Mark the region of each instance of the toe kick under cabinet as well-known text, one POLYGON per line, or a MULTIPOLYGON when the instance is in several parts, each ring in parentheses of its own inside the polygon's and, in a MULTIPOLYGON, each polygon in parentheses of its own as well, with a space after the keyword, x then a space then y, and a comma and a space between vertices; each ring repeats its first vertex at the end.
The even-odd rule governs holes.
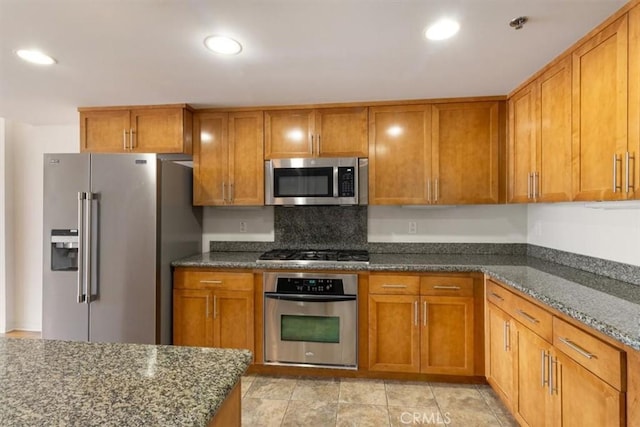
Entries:
POLYGON ((368 307, 368 367, 369 371, 474 376, 482 363, 477 362, 482 344, 481 325, 479 337, 476 312, 482 311, 476 307, 477 299, 473 296, 477 289, 482 289, 481 282, 476 285, 478 279, 468 274, 443 275, 381 274, 372 273, 369 278, 368 307))
POLYGON ((508 290, 497 282, 487 279, 486 286, 485 334, 486 370, 487 380, 523 426, 625 426, 626 355, 624 351, 597 337, 585 328, 577 326, 571 322, 522 296, 508 290))
POLYGON ((174 272, 173 307, 173 341, 175 345, 234 348, 247 349, 254 352, 254 274, 250 272, 229 272, 201 269, 177 268, 174 272))

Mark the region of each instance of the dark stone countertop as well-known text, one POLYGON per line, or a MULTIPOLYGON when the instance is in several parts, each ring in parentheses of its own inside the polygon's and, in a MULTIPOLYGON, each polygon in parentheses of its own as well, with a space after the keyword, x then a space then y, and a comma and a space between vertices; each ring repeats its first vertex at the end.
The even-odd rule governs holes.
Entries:
POLYGON ((280 269, 316 271, 334 270, 355 271, 440 272, 482 272, 599 331, 635 349, 640 351, 640 286, 628 283, 532 257, 507 255, 407 254, 370 254, 370 264, 353 264, 325 263, 309 265, 290 265, 282 263, 258 262, 259 252, 209 252, 172 262, 173 267, 225 268, 235 269, 276 270, 280 269))
POLYGON ((75 342, 13 338, 0 338, 0 426, 206 426, 251 363, 252 355, 249 351, 211 348, 75 342))

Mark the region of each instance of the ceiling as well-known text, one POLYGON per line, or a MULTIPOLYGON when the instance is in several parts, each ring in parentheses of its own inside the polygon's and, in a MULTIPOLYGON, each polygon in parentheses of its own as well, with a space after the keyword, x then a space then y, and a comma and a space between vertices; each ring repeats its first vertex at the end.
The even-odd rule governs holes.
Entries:
POLYGON ((622 0, 0 0, 0 117, 37 125, 77 123, 77 106, 161 104, 186 102, 196 106, 252 106, 412 99, 488 95, 504 95, 626 3, 622 0), (458 18, 462 28, 456 37, 442 42, 428 42, 423 35, 427 25, 443 16, 458 18), (228 34, 245 45, 240 55, 227 58, 205 50, 202 40, 210 34, 228 34), (52 55, 59 63, 49 67, 30 65, 13 54, 18 48, 38 48, 52 55), (519 31, 509 28, 508 21, 521 15, 529 16, 529 22, 519 31))

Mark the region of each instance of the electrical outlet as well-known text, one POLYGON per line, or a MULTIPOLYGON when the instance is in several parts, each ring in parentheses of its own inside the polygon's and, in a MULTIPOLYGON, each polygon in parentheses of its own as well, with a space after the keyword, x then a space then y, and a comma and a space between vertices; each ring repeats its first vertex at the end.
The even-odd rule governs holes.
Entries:
POLYGON ((247 225, 246 221, 240 221, 240 232, 242 233, 246 233, 247 231, 247 225))
POLYGON ((417 232, 417 223, 414 221, 409 221, 409 226, 408 233, 411 234, 416 234, 417 232))

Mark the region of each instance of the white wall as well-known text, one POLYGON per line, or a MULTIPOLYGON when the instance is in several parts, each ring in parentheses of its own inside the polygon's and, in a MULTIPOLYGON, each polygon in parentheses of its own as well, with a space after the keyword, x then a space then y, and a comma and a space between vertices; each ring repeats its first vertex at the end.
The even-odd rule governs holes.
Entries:
POLYGON ((203 213, 203 252, 209 252, 209 241, 274 241, 274 209, 270 206, 263 207, 205 207, 203 213), (246 232, 241 232, 241 223, 246 224, 246 232))
POLYGON ((44 152, 79 152, 79 126, 34 126, 15 123, 8 142, 12 149, 12 158, 6 162, 13 166, 13 194, 12 203, 7 206, 7 211, 12 210, 14 239, 12 243, 13 265, 15 269, 14 280, 8 286, 8 291, 13 293, 13 302, 14 312, 9 327, 26 330, 41 330, 42 279, 43 170, 42 161, 44 152))
POLYGON ((528 206, 528 243, 551 248, 634 265, 640 266, 640 202, 628 201, 625 202, 534 204, 528 206))
POLYGON ((368 241, 373 242, 412 242, 435 243, 526 243, 527 223, 527 214, 526 205, 480 205, 476 206, 448 206, 444 207, 436 206, 412 207, 384 206, 368 206, 368 241), (410 233, 409 222, 416 222, 416 234, 410 233))
POLYGON ((0 117, 0 333, 7 332, 7 310, 8 306, 6 292, 7 275, 6 264, 6 219, 5 215, 6 185, 6 168, 5 163, 6 155, 5 132, 5 120, 0 117))

